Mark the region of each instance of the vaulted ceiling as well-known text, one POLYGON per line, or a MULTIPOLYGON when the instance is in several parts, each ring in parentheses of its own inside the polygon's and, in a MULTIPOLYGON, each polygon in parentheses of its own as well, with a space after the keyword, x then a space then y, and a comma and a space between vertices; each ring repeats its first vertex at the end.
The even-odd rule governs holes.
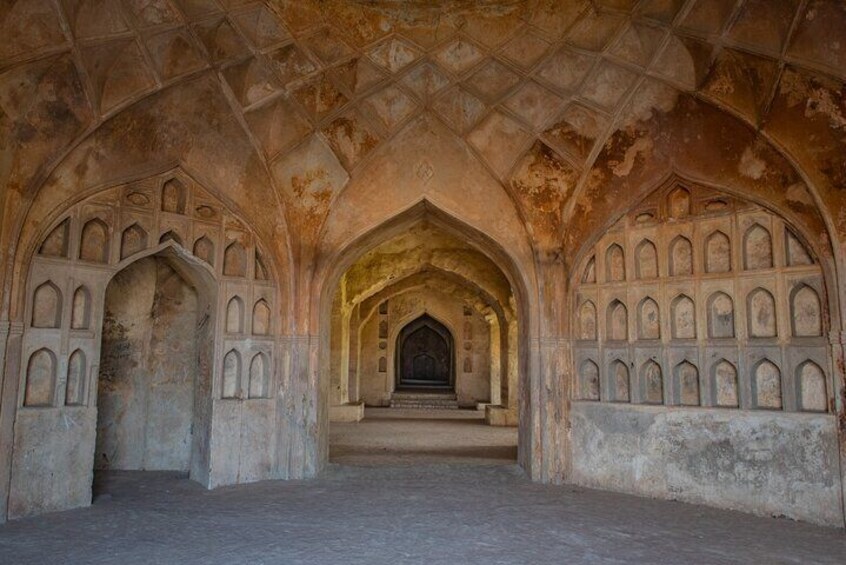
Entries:
MULTIPOLYGON (((14 242, 15 225, 30 207, 46 210, 98 186, 181 163, 224 191, 223 198, 248 214, 259 233, 271 238, 285 229, 305 241, 315 240, 336 196, 389 145, 422 120, 455 139, 507 190, 536 247, 570 249, 671 171, 735 188, 790 212, 810 231, 824 235, 826 225, 846 235, 846 4, 838 0, 439 0, 2 0, 0 18, 0 98, 0 180, 5 208, 4 241, 14 242)), ((426 162, 416 165, 421 179, 434 173, 426 162)))

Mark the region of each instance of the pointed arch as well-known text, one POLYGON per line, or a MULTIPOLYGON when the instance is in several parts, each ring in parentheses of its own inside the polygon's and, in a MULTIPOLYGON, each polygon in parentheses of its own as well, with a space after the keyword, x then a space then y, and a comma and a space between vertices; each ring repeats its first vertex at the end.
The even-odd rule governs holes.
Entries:
POLYGON ((744 270, 770 269, 774 266, 773 259, 773 250, 772 237, 768 229, 757 222, 747 229, 744 235, 743 242, 743 252, 744 270))
POLYGON ((685 276, 693 274, 693 247, 691 241, 683 235, 679 235, 674 238, 670 244, 669 263, 670 267, 669 270, 671 276, 685 276))
POLYGON ((187 189, 182 181, 174 177, 164 182, 161 194, 161 211, 176 214, 184 215, 186 211, 187 199, 187 189))
POLYGON ((66 218, 56 226, 45 238, 39 247, 38 254, 44 256, 51 257, 66 258, 69 256, 70 218, 66 218))
POLYGON ((820 366, 810 360, 806 360, 797 367, 796 374, 796 385, 798 404, 799 409, 803 411, 818 412, 824 412, 828 411, 829 399, 827 391, 826 378, 825 373, 820 366))
POLYGON ((676 404, 684 406, 699 406, 701 402, 700 395, 700 381, 698 368, 693 364, 687 360, 683 360, 675 367, 673 376, 674 380, 674 388, 676 404))
POLYGON ((204 235, 195 241, 193 248, 193 254, 200 259, 204 261, 211 266, 214 267, 215 263, 215 246, 213 241, 208 237, 204 235))
POLYGON ((160 244, 165 242, 172 241, 181 246, 183 243, 182 237, 174 230, 168 230, 160 236, 159 241, 160 244))
POLYGON ((669 217, 676 219, 685 218, 691 214, 691 193, 682 186, 678 186, 670 192, 667 198, 667 208, 669 217))
POLYGON ((110 242, 109 227, 104 221, 99 218, 94 218, 87 221, 82 228, 80 237, 79 256, 80 260, 98 263, 108 263, 110 242))
POLYGON ((823 335, 823 319, 820 298, 816 290, 806 284, 800 284, 791 291, 790 298, 792 333, 794 337, 817 337, 823 335))
POLYGON ((597 340, 597 312, 594 303, 589 300, 585 300, 579 309, 578 321, 579 323, 579 337, 583 340, 597 340))
POLYGON ((62 294, 59 288, 53 282, 48 280, 37 287, 33 294, 32 304, 31 325, 34 328, 60 328, 62 321, 62 294))
POLYGON ((657 250, 653 242, 648 239, 645 239, 637 245, 635 256, 636 264, 636 279, 651 279, 658 278, 659 274, 658 255, 657 250))
POLYGON ((223 272, 224 276, 237 277, 246 277, 246 252, 242 244, 238 241, 233 241, 225 248, 224 255, 223 272))
POLYGON ((747 297, 747 324, 750 337, 757 338, 777 337, 777 316, 776 303, 772 294, 767 290, 761 287, 752 290, 747 297))
POLYGON ((646 296, 639 304, 638 309, 638 322, 637 326, 638 332, 638 339, 651 340, 657 340, 661 338, 661 329, 660 312, 657 302, 650 297, 646 296))
POLYGON ((605 277, 607 282, 621 282, 626 280, 625 253, 620 245, 615 243, 609 246, 605 255, 605 277))
POLYGON ((765 358, 756 364, 753 371, 753 396, 755 408, 772 409, 782 409, 783 404, 782 399, 782 394, 781 371, 773 362, 765 358))
POLYGON ((707 301, 708 325, 708 337, 713 338, 735 338, 734 309, 733 301, 729 295, 723 292, 719 291, 712 294, 707 301))
POLYGON ((270 389, 269 382, 269 376, 270 364, 268 358, 263 352, 259 352, 253 358, 250 364, 248 394, 248 398, 268 398, 270 389))
POLYGON ((69 357, 66 383, 65 398, 65 405, 72 406, 79 406, 85 404, 86 376, 87 367, 85 354, 81 349, 77 349, 69 357))
POLYGON ((629 369, 623 361, 617 359, 612 362, 609 368, 609 373, 611 381, 613 396, 612 401, 619 402, 631 402, 631 393, 629 369))
POLYGON ((271 311, 267 301, 263 299, 259 299, 254 305, 252 319, 252 334, 255 335, 265 336, 270 334, 271 316, 271 311))
POLYGON ((240 354, 237 350, 232 349, 224 356, 222 376, 221 397, 225 399, 233 399, 241 397, 241 358, 240 354))
POLYGON ((732 271, 731 242, 729 236, 718 230, 712 233, 706 238, 705 245, 705 269, 706 273, 726 273, 732 271))
POLYGON ((692 299, 685 294, 681 294, 671 301, 671 331, 673 339, 696 339, 697 335, 695 305, 692 299))
POLYGON ((615 299, 608 306, 606 318, 606 339, 610 341, 624 341, 628 340, 628 316, 626 307, 621 301, 615 299))
POLYGON ((145 229, 136 222, 128 227, 122 232, 120 256, 122 260, 147 248, 148 242, 148 235, 145 229))
POLYGON ((581 279, 582 283, 587 284, 591 284, 596 283, 596 260, 595 256, 591 256, 586 265, 584 269, 583 274, 581 279))
POLYGON ((91 295, 87 288, 83 284, 74 291, 71 316, 71 329, 78 330, 90 329, 91 307, 91 295))
POLYGON ((649 359, 642 364, 640 371, 642 401, 647 404, 664 404, 664 391, 662 370, 659 364, 655 360, 649 359))
POLYGON ((230 334, 239 334, 243 333, 244 323, 244 307, 243 300, 237 295, 231 298, 227 303, 226 316, 226 332, 230 334))
POLYGON ((43 407, 52 406, 54 401, 56 378, 56 358, 53 352, 46 348, 41 348, 33 353, 30 357, 27 366, 24 396, 24 406, 31 407, 43 407))
POLYGON ((739 407, 739 399, 738 376, 736 366, 725 359, 721 359, 713 366, 712 371, 713 402, 715 406, 720 407, 735 408, 739 407))
POLYGON ((600 394, 601 390, 600 381, 599 368, 595 362, 589 359, 585 359, 582 363, 579 370, 579 399, 584 400, 596 401, 600 400, 600 394))

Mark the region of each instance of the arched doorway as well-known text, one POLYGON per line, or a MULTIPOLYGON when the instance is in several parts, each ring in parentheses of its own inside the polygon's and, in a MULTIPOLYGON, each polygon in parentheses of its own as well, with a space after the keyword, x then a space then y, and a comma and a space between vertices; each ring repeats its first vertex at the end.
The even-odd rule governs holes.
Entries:
POLYGON ((431 390, 453 390, 455 385, 454 340, 448 328, 426 313, 404 327, 400 332, 396 345, 397 351, 396 390, 422 389, 431 390))

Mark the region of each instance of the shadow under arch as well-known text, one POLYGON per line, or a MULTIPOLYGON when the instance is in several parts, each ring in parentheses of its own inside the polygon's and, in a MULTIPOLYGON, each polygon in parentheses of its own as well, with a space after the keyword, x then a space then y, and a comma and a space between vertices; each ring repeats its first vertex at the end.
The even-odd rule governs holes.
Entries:
POLYGON ((455 389, 457 365, 455 341, 456 329, 447 324, 436 315, 425 309, 412 317, 407 317, 399 324, 400 328, 393 340, 395 344, 395 362, 394 385, 395 390, 417 386, 429 386, 425 384, 406 382, 403 376, 406 370, 403 366, 405 360, 405 344, 417 331, 427 328, 437 334, 443 342, 447 353, 446 382, 442 384, 440 388, 450 388, 455 389))
POLYGON ((497 266, 509 282, 514 297, 518 322, 518 346, 519 350, 517 400, 519 418, 518 435, 518 462, 533 479, 540 480, 542 471, 541 453, 536 453, 534 435, 543 433, 540 416, 533 411, 539 410, 537 398, 540 379, 536 378, 539 367, 539 347, 531 347, 539 338, 539 320, 537 290, 531 281, 535 280, 533 270, 528 277, 522 272, 513 256, 497 242, 483 232, 442 210, 425 198, 353 240, 341 249, 324 259, 316 269, 311 327, 318 329, 316 422, 317 426, 315 472, 322 470, 328 462, 329 392, 330 385, 331 317, 333 298, 342 276, 360 257, 380 244, 402 234, 413 225, 424 222, 446 233, 462 239, 483 254, 497 266))

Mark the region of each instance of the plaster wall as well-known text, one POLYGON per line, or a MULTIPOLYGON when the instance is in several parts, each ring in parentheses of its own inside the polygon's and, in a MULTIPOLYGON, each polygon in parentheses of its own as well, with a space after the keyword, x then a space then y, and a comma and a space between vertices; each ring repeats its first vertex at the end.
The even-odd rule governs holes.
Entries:
POLYGON ((572 482, 583 486, 721 507, 768 516, 782 516, 842 528, 843 512, 841 505, 836 419, 831 415, 703 409, 667 409, 655 407, 575 401, 572 406, 572 482))

